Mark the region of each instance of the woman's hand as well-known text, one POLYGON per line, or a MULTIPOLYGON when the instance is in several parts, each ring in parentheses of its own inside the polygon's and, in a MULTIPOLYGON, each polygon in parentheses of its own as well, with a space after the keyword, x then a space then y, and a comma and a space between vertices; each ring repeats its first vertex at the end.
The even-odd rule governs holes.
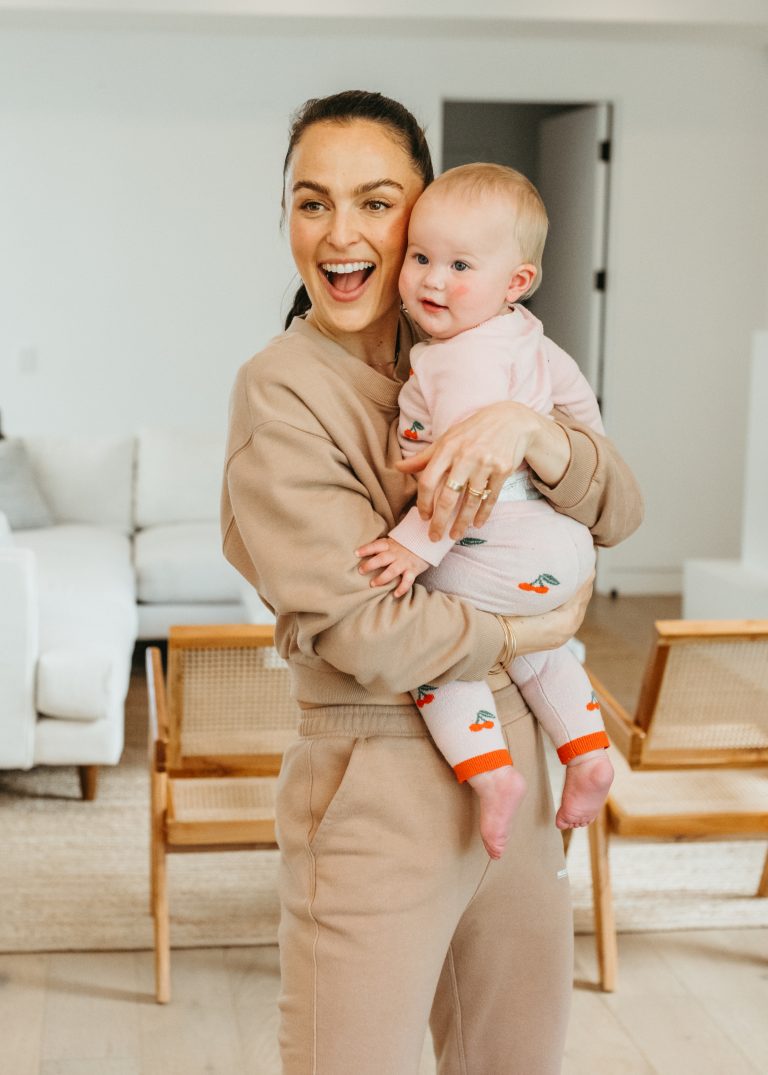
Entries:
POLYGON ((564 474, 570 460, 570 448, 567 435, 557 423, 521 404, 507 401, 485 407, 450 429, 420 453, 395 464, 404 473, 424 472, 419 477, 417 507, 423 520, 431 519, 429 535, 434 541, 442 538, 447 524, 461 504, 451 527, 450 537, 459 539, 469 526, 479 527, 486 521, 505 480, 525 461, 546 484, 555 485, 564 474), (489 494, 485 500, 479 495, 487 488, 489 494), (448 481, 459 488, 449 488, 448 481))
POLYGON ((594 573, 564 604, 551 611, 532 616, 524 616, 506 617, 517 639, 517 655, 559 648, 577 633, 583 622, 593 589, 594 573))

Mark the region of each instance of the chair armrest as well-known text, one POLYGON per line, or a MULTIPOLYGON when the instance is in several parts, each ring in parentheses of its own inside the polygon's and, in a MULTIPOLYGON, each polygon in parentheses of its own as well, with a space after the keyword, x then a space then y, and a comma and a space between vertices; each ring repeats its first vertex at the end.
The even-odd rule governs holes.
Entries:
POLYGON ((231 624, 217 625, 173 625, 169 631, 169 645, 171 649, 203 649, 269 646, 274 645, 274 624, 231 624))
POLYGON ((588 676, 600 703, 601 711, 611 743, 619 749, 631 766, 638 764, 641 758, 643 743, 646 737, 645 731, 636 724, 623 706, 591 671, 587 670, 588 676))
POLYGON ((35 729, 37 718, 35 699, 35 683, 39 646, 38 629, 39 615, 36 559, 32 550, 11 546, 0 548, 0 682, 0 768, 29 768, 33 763, 35 729))
POLYGON ((160 650, 156 647, 148 647, 146 651, 146 667, 149 707, 149 752, 150 764, 157 772, 164 772, 166 768, 167 750, 169 734, 164 680, 160 650))

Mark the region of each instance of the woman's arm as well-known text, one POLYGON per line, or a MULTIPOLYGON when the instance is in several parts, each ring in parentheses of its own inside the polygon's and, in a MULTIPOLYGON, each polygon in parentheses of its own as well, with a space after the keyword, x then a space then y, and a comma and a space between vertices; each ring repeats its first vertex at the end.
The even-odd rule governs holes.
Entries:
POLYGON ((447 488, 446 479, 480 489, 488 485, 492 495, 483 503, 466 495, 450 532, 454 539, 461 537, 469 525, 480 526, 486 521, 505 479, 526 460, 532 471, 534 483, 556 509, 589 527, 597 545, 614 545, 627 538, 641 523, 643 511, 642 497, 637 482, 611 440, 556 410, 551 420, 516 402, 502 402, 485 408, 454 427, 422 452, 396 465, 401 471, 420 474, 417 506, 423 518, 431 518, 430 536, 440 538, 462 495, 447 488))
POLYGON ((279 401, 258 399, 252 414, 282 413, 285 419, 251 422, 246 366, 233 391, 228 456, 222 504, 225 555, 280 615, 281 652, 313 669, 325 662, 377 693, 400 693, 427 681, 483 678, 498 658, 505 638, 496 617, 449 596, 417 586, 403 599, 394 600, 391 586, 374 589, 359 571, 354 549, 387 531, 392 522, 383 515, 388 506, 374 476, 365 482, 322 428, 311 429, 295 393, 282 392, 279 401))

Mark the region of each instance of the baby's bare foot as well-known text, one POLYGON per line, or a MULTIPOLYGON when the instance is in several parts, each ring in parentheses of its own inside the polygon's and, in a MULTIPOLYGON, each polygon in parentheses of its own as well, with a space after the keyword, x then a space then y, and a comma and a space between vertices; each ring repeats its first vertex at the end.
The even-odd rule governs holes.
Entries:
POLYGON ((556 824, 559 829, 565 829, 585 826, 594 820, 607 797, 614 775, 613 766, 605 751, 601 750, 596 755, 573 760, 566 767, 565 782, 562 795, 561 804, 556 816, 556 824))
POLYGON ((471 777, 468 781, 480 797, 480 830, 483 843, 490 858, 499 859, 506 845, 510 823, 526 791, 526 781, 520 772, 511 766, 507 765, 500 768, 471 777))

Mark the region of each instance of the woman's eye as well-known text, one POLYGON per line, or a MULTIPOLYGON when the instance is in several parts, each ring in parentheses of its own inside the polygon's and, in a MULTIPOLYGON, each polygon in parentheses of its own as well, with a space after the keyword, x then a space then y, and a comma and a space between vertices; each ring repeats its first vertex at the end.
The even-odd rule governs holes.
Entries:
POLYGON ((324 208, 321 202, 308 200, 300 204, 300 209, 311 213, 320 211, 324 208))
POLYGON ((460 272, 462 272, 470 268, 468 264, 462 261, 458 260, 453 263, 453 268, 460 272))
POLYGON ((380 212, 391 207, 387 202, 378 199, 374 199, 367 202, 367 207, 375 212, 380 212))
POLYGON ((425 255, 421 254, 415 254, 414 256, 416 260, 419 265, 428 265, 428 259, 425 255))

